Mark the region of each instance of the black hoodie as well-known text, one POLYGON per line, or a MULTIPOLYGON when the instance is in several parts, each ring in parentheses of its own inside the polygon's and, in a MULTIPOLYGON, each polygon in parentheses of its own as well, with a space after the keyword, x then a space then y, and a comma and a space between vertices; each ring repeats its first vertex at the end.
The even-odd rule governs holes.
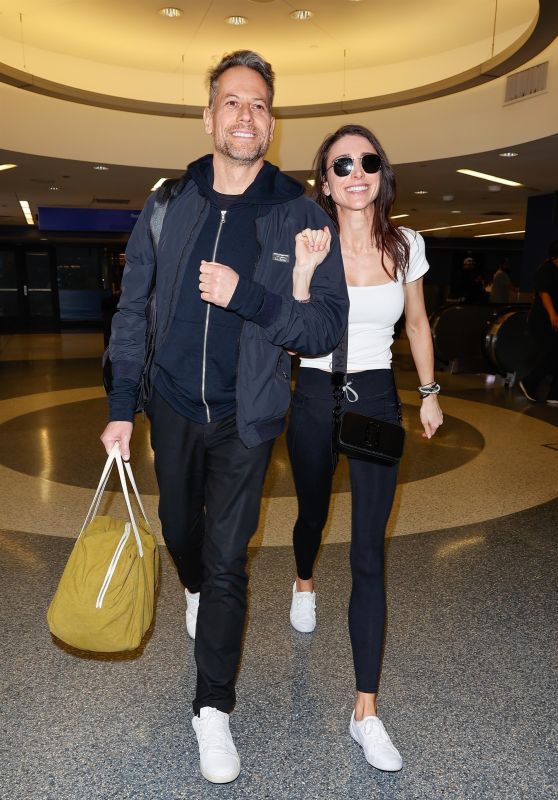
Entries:
POLYGON ((236 413, 235 390, 240 336, 243 320, 254 318, 261 309, 264 297, 264 288, 251 280, 260 254, 254 221, 268 213, 272 205, 286 202, 302 195, 304 191, 302 186, 266 161, 253 182, 242 195, 222 195, 213 190, 213 156, 205 156, 188 166, 188 175, 196 183, 199 193, 209 201, 209 213, 195 243, 186 267, 174 318, 168 335, 156 358, 158 370, 154 387, 176 411, 190 420, 201 423, 213 422, 236 413), (202 260, 219 262, 233 268, 241 277, 227 309, 211 305, 201 299, 199 288, 199 269, 202 260))

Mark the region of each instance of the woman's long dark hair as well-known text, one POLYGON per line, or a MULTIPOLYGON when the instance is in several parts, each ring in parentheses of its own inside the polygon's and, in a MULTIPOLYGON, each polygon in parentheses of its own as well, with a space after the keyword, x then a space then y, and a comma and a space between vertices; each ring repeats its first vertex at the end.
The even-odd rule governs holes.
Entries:
POLYGON ((372 241, 380 251, 382 266, 387 275, 395 280, 400 276, 405 277, 408 267, 410 249, 408 241, 402 230, 391 222, 390 217, 396 194, 396 184, 394 172, 380 143, 373 133, 364 126, 349 124, 341 127, 335 132, 327 136, 318 150, 313 165, 315 182, 314 189, 314 198, 331 218, 338 233, 339 225, 336 205, 331 196, 325 194, 323 185, 327 177, 327 161, 330 149, 336 142, 345 136, 353 135, 360 136, 369 141, 381 159, 381 167, 379 191, 374 204, 375 210, 371 233, 372 241), (393 265, 393 276, 389 271, 384 262, 385 255, 393 265))

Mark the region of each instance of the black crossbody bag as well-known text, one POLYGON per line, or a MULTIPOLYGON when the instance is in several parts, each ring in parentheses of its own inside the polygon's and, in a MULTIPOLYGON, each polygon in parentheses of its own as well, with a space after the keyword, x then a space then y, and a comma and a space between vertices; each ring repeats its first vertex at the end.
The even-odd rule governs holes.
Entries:
MULTIPOLYGON (((337 464, 340 452, 353 458, 390 463, 397 463, 402 456, 405 436, 405 432, 402 426, 357 413, 342 410, 343 388, 347 383, 347 365, 348 331, 346 331, 343 339, 332 355, 332 381, 335 404, 333 412, 332 437, 332 460, 334 470, 337 464)), ((401 409, 399 403, 399 414, 401 417, 401 409)))

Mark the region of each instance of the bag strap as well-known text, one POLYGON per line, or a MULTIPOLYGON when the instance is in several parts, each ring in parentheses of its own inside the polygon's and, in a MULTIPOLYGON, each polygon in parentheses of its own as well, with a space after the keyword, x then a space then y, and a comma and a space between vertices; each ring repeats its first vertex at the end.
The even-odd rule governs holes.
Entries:
POLYGON ((348 339, 348 325, 343 336, 337 347, 332 354, 332 372, 331 379, 333 387, 333 393, 335 401, 334 416, 340 416, 342 408, 343 388, 347 382, 347 377, 346 373, 347 367, 348 339))
POLYGON ((97 514, 99 506, 115 461, 116 462, 123 494, 140 556, 143 557, 143 549, 139 532, 131 504, 126 479, 127 474, 135 496, 146 523, 150 526, 145 510, 140 497, 130 464, 122 459, 118 442, 112 447, 102 472, 98 486, 78 537, 79 538, 93 517, 97 514))
POLYGON ((131 505, 130 499, 127 486, 126 477, 123 466, 123 462, 119 447, 118 448, 115 458, 123 492, 131 523, 134 533, 140 557, 143 557, 143 549, 139 533, 131 505))
POLYGON ((150 230, 155 247, 155 251, 157 251, 162 228, 168 205, 169 200, 168 198, 162 202, 156 199, 150 219, 150 230))

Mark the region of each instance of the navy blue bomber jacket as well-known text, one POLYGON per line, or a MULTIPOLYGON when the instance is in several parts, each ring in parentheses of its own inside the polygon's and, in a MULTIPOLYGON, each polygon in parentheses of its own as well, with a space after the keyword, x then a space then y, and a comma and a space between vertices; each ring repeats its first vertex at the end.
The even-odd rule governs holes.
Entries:
MULTIPOLYGON (((250 447, 281 434, 290 402, 290 357, 286 350, 294 350, 304 355, 316 355, 331 351, 339 342, 347 324, 348 300, 339 241, 325 212, 294 188, 292 180, 266 162, 265 167, 274 183, 274 194, 284 194, 285 202, 277 202, 254 222, 260 253, 252 278, 259 301, 256 305, 240 301, 251 291, 244 277, 227 308, 244 319, 240 335, 236 380, 236 411, 238 431, 243 442, 250 447), (330 252, 312 278, 310 302, 300 303, 292 298, 292 270, 295 260, 295 235, 305 228, 321 228, 327 224, 333 232, 330 252)), ((153 193, 148 199, 132 233, 126 251, 126 262, 118 311, 114 318, 109 348, 113 369, 115 395, 121 385, 139 381, 144 360, 146 320, 145 308, 153 277, 155 255, 149 225, 155 197, 153 193)), ((210 211, 209 201, 193 180, 185 183, 179 194, 169 202, 158 246, 156 277, 157 324, 153 378, 156 383, 157 354, 166 342, 175 317, 186 267, 210 211)), ((227 264, 226 253, 220 253, 218 261, 227 264)), ((121 414, 115 416, 111 410, 111 419, 123 419, 121 414)))

